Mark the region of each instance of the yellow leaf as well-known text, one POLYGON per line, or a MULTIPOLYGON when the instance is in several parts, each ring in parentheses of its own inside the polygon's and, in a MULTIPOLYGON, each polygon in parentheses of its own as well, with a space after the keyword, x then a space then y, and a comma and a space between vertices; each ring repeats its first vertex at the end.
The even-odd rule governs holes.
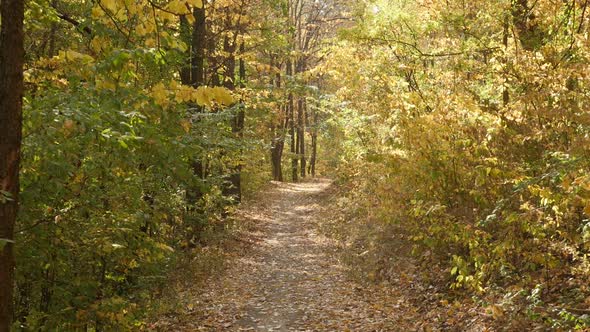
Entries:
POLYGON ((146 38, 145 45, 147 47, 152 47, 156 46, 156 40, 152 38, 148 38, 147 40, 146 38))
POLYGON ((201 86, 196 89, 197 90, 193 92, 192 97, 192 98, 198 105, 203 106, 211 106, 211 103, 209 97, 208 98, 206 87, 201 86))
POLYGON ((203 6, 202 0, 188 0, 187 3, 192 6, 196 8, 202 8, 203 6))
POLYGON ((93 18, 98 18, 103 16, 104 15, 104 11, 98 6, 94 6, 92 9, 92 10, 91 14, 93 18))
POLYGON ((172 13, 166 12, 160 12, 160 13, 158 16, 164 21, 170 21, 170 22, 174 21, 177 16, 175 16, 177 15, 172 13))
POLYGON ((193 13, 189 14, 185 16, 187 20, 189 23, 190 24, 192 25, 195 21, 195 19, 193 15, 191 14, 193 13))
POLYGON ((168 10, 177 14, 187 14, 191 12, 187 6, 185 1, 177 0, 173 0, 168 4, 167 8, 168 10))
POLYGON ((210 89, 212 89, 212 93, 216 101, 226 106, 228 106, 234 103, 234 99, 228 89, 221 87, 214 87, 210 89))
POLYGON ((90 45, 92 49, 93 50, 98 53, 103 51, 107 49, 109 44, 108 40, 104 39, 106 38, 98 37, 94 37, 91 42, 90 45))
POLYGON ((125 8, 128 10, 129 14, 134 15, 139 14, 142 12, 143 8, 140 3, 134 0, 126 0, 124 1, 125 5, 125 8))
POLYGON ((168 102, 168 92, 165 87, 163 83, 158 83, 152 88, 151 95, 157 105, 165 106, 168 102))
POLYGON ((174 249, 171 247, 165 244, 161 243, 157 243, 156 246, 157 247, 160 249, 171 252, 174 252, 174 249))
POLYGON ((116 12, 118 8, 117 5, 116 0, 102 0, 101 2, 104 7, 109 10, 113 12, 116 12))
POLYGON ((95 81, 95 85, 98 91, 99 90, 109 90, 113 91, 116 89, 116 85, 113 81, 102 79, 97 78, 95 81))
POLYGON ((140 24, 136 27, 135 31, 139 36, 143 36, 147 34, 147 30, 144 24, 140 24))
POLYGON ((58 56, 61 59, 74 62, 75 61, 80 61, 86 63, 93 62, 94 60, 91 56, 74 51, 70 50, 66 50, 64 51, 59 51, 58 56))
POLYGON ((185 132, 185 133, 189 133, 191 128, 191 122, 185 119, 183 120, 181 120, 180 123, 181 126, 185 132))

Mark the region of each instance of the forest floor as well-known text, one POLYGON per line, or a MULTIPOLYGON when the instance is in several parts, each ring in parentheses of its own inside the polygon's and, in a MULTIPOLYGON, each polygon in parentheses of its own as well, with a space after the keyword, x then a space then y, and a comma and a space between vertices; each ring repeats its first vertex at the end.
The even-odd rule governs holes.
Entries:
MULTIPOLYGON (((343 244, 331 237, 323 235, 321 223, 333 214, 327 201, 330 195, 331 181, 324 179, 299 183, 274 183, 253 202, 237 214, 237 220, 251 225, 230 245, 232 253, 225 269, 202 284, 191 286, 190 282, 182 289, 177 291, 182 303, 182 309, 167 315, 151 326, 151 329, 162 331, 363 331, 438 330, 446 325, 428 324, 428 317, 433 318, 428 308, 420 308, 412 298, 412 293, 421 291, 420 287, 409 281, 402 287, 389 284, 361 283, 351 277, 349 265, 342 262, 343 244)), ((461 330, 486 330, 479 327, 467 328, 463 323, 461 330)))

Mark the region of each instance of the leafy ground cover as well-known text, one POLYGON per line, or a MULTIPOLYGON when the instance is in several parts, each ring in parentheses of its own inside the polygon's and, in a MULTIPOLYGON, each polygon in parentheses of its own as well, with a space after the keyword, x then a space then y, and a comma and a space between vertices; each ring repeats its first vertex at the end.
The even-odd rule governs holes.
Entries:
POLYGON ((420 268, 415 266, 415 260, 402 250, 394 258, 396 262, 387 273, 389 277, 375 275, 369 268, 377 265, 371 261, 374 254, 364 250, 366 245, 351 238, 351 229, 360 226, 348 218, 346 210, 337 204, 343 196, 342 191, 326 178, 297 184, 275 183, 261 195, 255 204, 246 206, 237 214, 236 219, 251 225, 238 236, 245 243, 236 250, 233 244, 226 269, 210 277, 205 284, 190 284, 190 273, 184 284, 174 292, 182 299, 180 305, 150 325, 150 329, 165 331, 219 331, 392 331, 405 329, 486 331, 491 324, 493 312, 470 301, 450 301, 441 290, 425 283, 420 277, 420 268))

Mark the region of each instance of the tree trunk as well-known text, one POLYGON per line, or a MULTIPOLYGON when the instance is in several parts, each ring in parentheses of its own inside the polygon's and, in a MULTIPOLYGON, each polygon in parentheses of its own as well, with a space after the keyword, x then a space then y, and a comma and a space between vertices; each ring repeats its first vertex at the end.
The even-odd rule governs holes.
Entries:
POLYGON ((282 140, 280 136, 276 136, 273 140, 273 144, 271 148, 271 159, 273 178, 276 181, 283 181, 281 162, 282 158, 282 153, 284 145, 284 140, 282 140))
MULTIPOLYGON (((300 141, 301 137, 299 127, 300 121, 299 116, 300 118, 300 98, 296 98, 297 102, 295 103, 294 101, 294 105, 296 105, 296 114, 297 120, 296 118, 297 123, 295 127, 296 127, 294 131, 295 133, 295 153, 297 157, 298 162, 299 162, 300 150, 300 141)), ((295 108, 293 111, 295 112, 295 108)))
POLYGON ((315 169, 317 153, 317 133, 318 117, 317 112, 314 108, 313 111, 313 122, 311 134, 311 153, 309 171, 312 177, 315 177, 315 169))
MULTIPOLYGON (((230 90, 235 90, 235 72, 236 62, 235 57, 236 45, 226 35, 223 45, 224 52, 227 56, 224 62, 225 71, 224 76, 224 87, 230 90)), ((236 202, 241 202, 241 168, 239 165, 230 167, 230 173, 228 177, 229 184, 223 188, 223 194, 234 198, 236 202)), ((235 139, 241 138, 244 125, 244 112, 242 108, 240 108, 230 121, 231 129, 235 139)), ((239 60, 239 79, 241 83, 245 78, 245 66, 242 59, 239 60)), ((244 49, 242 44, 240 48, 242 50, 244 49)))
POLYGON ((200 8, 193 8, 193 15, 195 19, 193 26, 191 45, 191 84, 194 88, 204 84, 204 60, 205 54, 204 54, 206 38, 206 24, 205 1, 203 1, 203 6, 200 8))
POLYGON ((310 162, 309 168, 309 172, 313 178, 316 174, 315 169, 316 162, 317 146, 317 135, 316 133, 312 133, 311 140, 311 149, 312 147, 310 162))
MULTIPOLYGON (((287 107, 288 111, 289 125, 290 143, 292 158, 291 162, 292 174, 292 181, 298 181, 298 167, 297 148, 295 140, 295 132, 294 109, 294 98, 292 93, 289 93, 287 107)), ((286 73, 288 77, 292 76, 293 72, 292 64, 291 60, 288 60, 287 63, 286 73)))
MULTIPOLYGON (((282 169, 282 158, 284 146, 285 134, 285 129, 288 125, 288 111, 286 105, 280 105, 279 108, 279 114, 285 114, 285 125, 282 124, 281 118, 279 118, 279 124, 271 124, 271 130, 273 133, 272 138, 271 151, 271 164, 272 168, 273 180, 278 181, 283 181, 282 169)), ((277 89, 281 89, 281 76, 278 72, 275 79, 273 83, 277 89)), ((272 67, 272 60, 271 65, 272 67)))
MULTIPOLYGON (((206 29, 206 23, 205 2, 204 0, 202 8, 193 8, 193 15, 195 19, 192 28, 192 34, 185 30, 183 32, 183 20, 181 17, 181 32, 190 37, 190 59, 188 63, 190 63, 190 68, 181 68, 181 80, 183 84, 191 85, 196 88, 204 84, 204 61, 206 29)), ((199 202, 203 196, 202 188, 198 185, 190 186, 187 196, 189 204, 193 205, 199 202)), ((191 167, 195 176, 201 180, 205 178, 205 172, 202 158, 198 156, 191 161, 191 167)), ((194 104, 197 109, 199 108, 194 104)))
POLYGON ((300 174, 303 179, 306 175, 306 168, 305 145, 305 120, 306 104, 304 98, 305 97, 301 97, 298 102, 298 126, 299 148, 299 153, 301 166, 300 169, 300 174))
POLYGON ((0 5, 0 155, 0 332, 8 332, 12 323, 13 309, 14 271, 15 264, 13 251, 14 231, 18 207, 20 151, 22 138, 22 110, 24 49, 23 40, 24 0, 1 0, 0 5))
POLYGON ((188 20, 184 14, 180 18, 180 34, 181 38, 188 46, 186 53, 186 58, 183 63, 183 65, 179 72, 182 85, 191 85, 191 70, 192 48, 192 41, 191 28, 189 24, 188 20))
MULTIPOLYGON (((508 82, 506 73, 504 73, 502 94, 503 106, 507 106, 510 100, 510 97, 508 89, 508 82)), ((506 53, 508 47, 509 25, 508 18, 507 16, 504 20, 503 25, 503 42, 504 50, 506 53)))

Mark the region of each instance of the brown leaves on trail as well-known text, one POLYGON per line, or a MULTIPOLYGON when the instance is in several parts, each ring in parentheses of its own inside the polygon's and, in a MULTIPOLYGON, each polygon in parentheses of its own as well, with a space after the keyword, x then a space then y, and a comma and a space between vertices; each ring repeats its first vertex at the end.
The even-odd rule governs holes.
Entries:
MULTIPOLYGON (((181 313, 161 320, 151 328, 163 331, 397 331, 407 329, 433 330, 426 318, 432 322, 440 318, 429 315, 429 309, 416 307, 406 291, 400 290, 397 284, 362 285, 351 280, 345 266, 338 259, 341 246, 335 241, 319 234, 317 225, 326 211, 321 211, 325 198, 322 194, 331 184, 327 180, 294 184, 277 184, 262 197, 262 203, 241 212, 241 218, 257 220, 259 242, 253 244, 249 250, 242 250, 222 276, 212 278, 203 289, 185 290, 185 305, 181 313)), ((420 289, 417 285, 413 292, 428 293, 429 289, 420 289)), ((462 306, 456 307, 450 304, 448 310, 459 310, 462 306)), ((432 312, 439 317, 444 311, 432 312)), ((411 280, 407 276, 398 280, 411 280)), ((252 232, 243 236, 252 237, 252 232)))

